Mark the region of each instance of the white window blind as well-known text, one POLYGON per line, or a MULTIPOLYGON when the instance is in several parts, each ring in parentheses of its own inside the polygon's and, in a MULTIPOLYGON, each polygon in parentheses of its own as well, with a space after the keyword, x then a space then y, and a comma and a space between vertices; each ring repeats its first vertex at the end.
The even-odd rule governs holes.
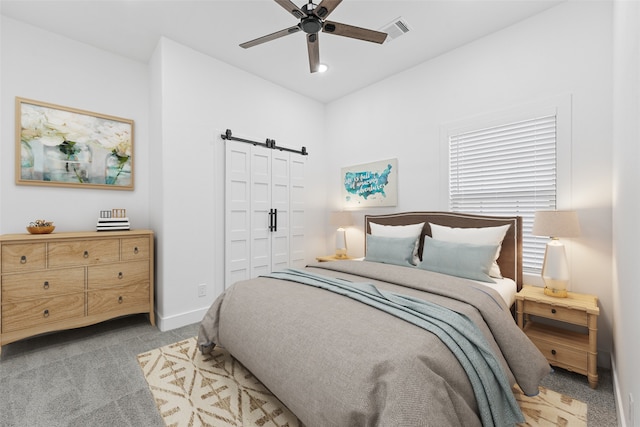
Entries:
POLYGON ((452 211, 493 215, 520 215, 523 219, 523 271, 530 273, 540 273, 547 239, 531 235, 535 210, 552 210, 556 208, 556 115, 548 115, 486 128, 466 131, 449 136, 449 204, 452 211))

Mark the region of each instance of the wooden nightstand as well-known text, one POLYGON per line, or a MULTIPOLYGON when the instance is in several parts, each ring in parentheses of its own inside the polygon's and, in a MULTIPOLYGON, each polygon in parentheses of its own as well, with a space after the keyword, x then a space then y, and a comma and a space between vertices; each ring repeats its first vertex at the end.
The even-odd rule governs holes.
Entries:
POLYGON ((350 260, 354 258, 348 256, 341 258, 339 258, 335 255, 325 255, 327 256, 322 256, 316 257, 316 261, 321 262, 333 261, 342 260, 350 260))
POLYGON ((516 296, 518 325, 545 356, 551 365, 563 368, 587 376, 591 388, 596 388, 598 382, 597 365, 597 320, 599 313, 597 296, 568 292, 567 298, 561 298, 544 295, 543 287, 525 286, 516 296), (534 321, 530 315, 554 320, 560 322, 584 327, 584 333, 566 329, 561 326, 553 326, 534 321))

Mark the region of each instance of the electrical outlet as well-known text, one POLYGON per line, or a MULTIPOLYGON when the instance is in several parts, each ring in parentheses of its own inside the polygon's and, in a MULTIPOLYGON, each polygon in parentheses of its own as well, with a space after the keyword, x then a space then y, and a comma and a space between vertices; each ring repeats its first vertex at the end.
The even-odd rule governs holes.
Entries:
POLYGON ((198 295, 199 297, 203 297, 206 296, 206 284, 199 284, 198 287, 198 295))
POLYGON ((629 393, 628 398, 628 415, 629 427, 634 427, 635 421, 634 417, 635 417, 634 405, 634 401, 632 393, 629 393))

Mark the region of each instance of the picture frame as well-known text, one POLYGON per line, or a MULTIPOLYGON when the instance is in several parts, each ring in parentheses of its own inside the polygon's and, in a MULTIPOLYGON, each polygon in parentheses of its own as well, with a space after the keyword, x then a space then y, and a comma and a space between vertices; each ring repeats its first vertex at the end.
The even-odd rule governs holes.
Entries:
POLYGON ((133 120, 22 98, 16 96, 16 137, 15 180, 17 185, 28 185, 103 189, 124 190, 134 190, 134 124, 133 120))
POLYGON ((396 158, 341 168, 341 179, 342 201, 346 208, 375 207, 382 207, 397 206, 398 163, 396 158))

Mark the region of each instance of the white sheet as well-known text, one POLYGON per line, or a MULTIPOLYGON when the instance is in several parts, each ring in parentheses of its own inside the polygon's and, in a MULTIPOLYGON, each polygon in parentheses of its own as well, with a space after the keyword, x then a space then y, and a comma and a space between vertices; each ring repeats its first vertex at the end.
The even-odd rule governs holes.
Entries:
POLYGON ((515 300, 515 296, 517 292, 517 286, 514 280, 507 278, 502 278, 502 279, 491 277, 496 282, 495 284, 486 282, 478 281, 474 281, 474 282, 485 286, 490 287, 497 291, 502 297, 506 303, 509 308, 514 304, 515 300))

